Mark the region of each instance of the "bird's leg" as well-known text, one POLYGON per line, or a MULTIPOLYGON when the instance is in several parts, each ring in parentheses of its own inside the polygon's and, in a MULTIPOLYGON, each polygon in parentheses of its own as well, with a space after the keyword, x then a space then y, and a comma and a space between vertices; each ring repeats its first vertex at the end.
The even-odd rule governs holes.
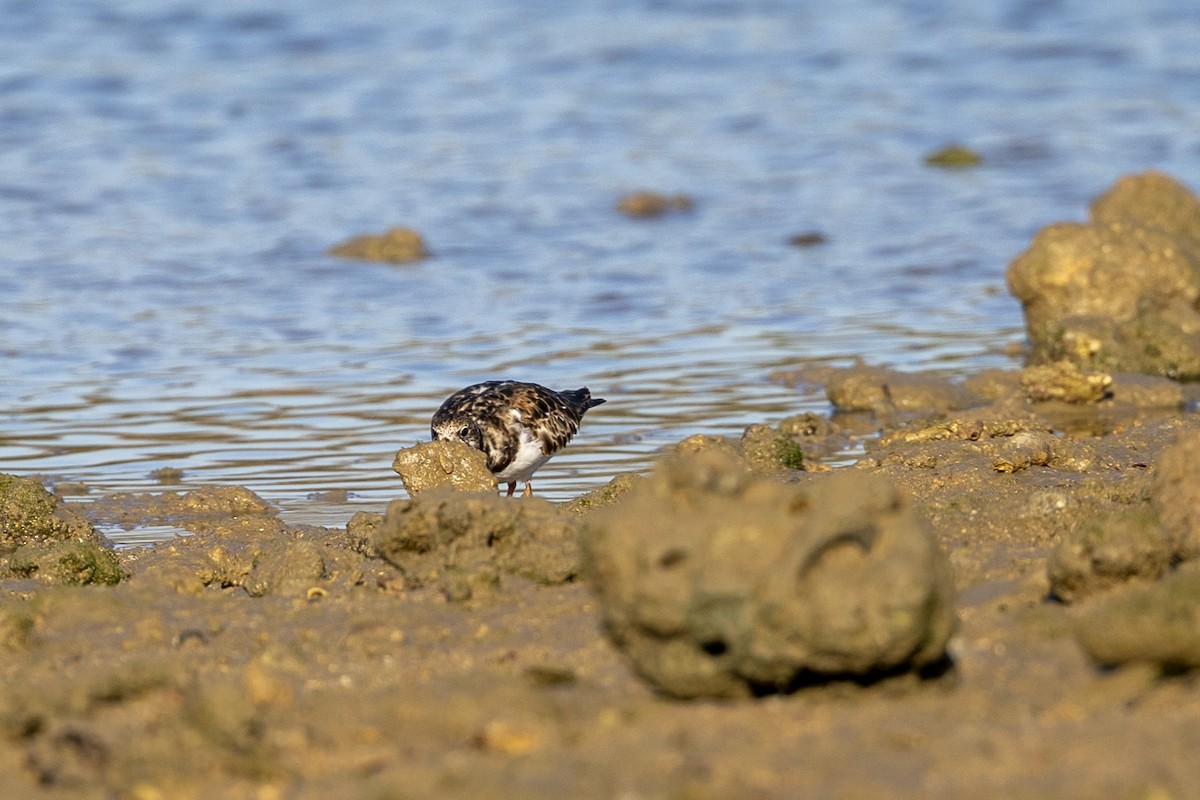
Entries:
POLYGON ((516 481, 508 483, 507 497, 513 497, 517 485, 516 481))
POLYGON ((531 497, 533 494, 531 484, 532 483, 527 481, 525 484, 525 488, 522 497, 531 497))

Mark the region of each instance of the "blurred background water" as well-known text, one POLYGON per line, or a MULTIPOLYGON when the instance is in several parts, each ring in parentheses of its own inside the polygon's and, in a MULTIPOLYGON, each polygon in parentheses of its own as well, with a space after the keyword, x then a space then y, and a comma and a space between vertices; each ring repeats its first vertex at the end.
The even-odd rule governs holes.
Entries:
POLYGON ((428 438, 428 417, 448 393, 474 381, 507 376, 566 389, 586 385, 610 402, 590 414, 576 443, 539 473, 538 491, 557 501, 603 484, 617 471, 645 469, 656 449, 696 432, 737 435, 745 425, 827 407, 820 387, 790 389, 767 380, 771 371, 816 361, 964 372, 1014 363, 1004 349, 1023 338, 1021 310, 1004 288, 1003 271, 1041 225, 1085 216, 1087 203, 1123 173, 1159 168, 1194 186, 1200 159, 1200 6, 1192 1, 800 2, 625 0, 591 3, 188 0, 0 0, 0 471, 42 477, 85 496, 160 489, 149 473, 165 466, 184 470, 183 490, 204 483, 241 483, 282 508, 288 521, 342 526, 356 507, 377 510, 402 491, 389 465, 396 449, 428 438), (419 229, 436 257, 406 267, 335 259, 324 252, 338 240, 399 225, 419 229), (630 220, 613 210, 619 196, 640 188, 689 194, 695 209, 656 220, 630 220), (983 155, 982 166, 951 171, 923 165, 925 153, 958 141, 983 155), (819 230, 827 242, 800 249, 788 237, 819 230))

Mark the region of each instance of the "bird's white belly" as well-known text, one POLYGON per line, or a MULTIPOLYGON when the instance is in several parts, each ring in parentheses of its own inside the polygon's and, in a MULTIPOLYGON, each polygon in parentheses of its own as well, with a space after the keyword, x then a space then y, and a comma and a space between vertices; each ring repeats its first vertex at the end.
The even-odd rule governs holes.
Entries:
POLYGON ((508 483, 529 481, 536 470, 542 466, 551 457, 543 453, 540 443, 527 429, 521 429, 520 444, 516 456, 508 466, 495 474, 498 481, 508 483))

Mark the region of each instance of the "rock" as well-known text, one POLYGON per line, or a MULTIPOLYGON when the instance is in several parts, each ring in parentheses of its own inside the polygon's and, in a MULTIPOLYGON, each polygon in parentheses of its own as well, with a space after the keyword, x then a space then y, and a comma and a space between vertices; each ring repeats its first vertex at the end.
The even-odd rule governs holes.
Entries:
POLYGON ((627 216, 645 218, 662 216, 671 211, 686 211, 691 209, 693 205, 691 198, 682 194, 677 194, 669 196, 649 191, 638 191, 625 196, 618 200, 616 204, 617 210, 627 216))
POLYGON ((1200 568, 1182 568, 1173 574, 1148 586, 1132 588, 1108 599, 1086 613, 1079 621, 1076 633, 1082 647, 1095 662, 1107 666, 1139 662, 1153 664, 1169 670, 1200 668, 1200 568))
POLYGON ((747 427, 743 434, 741 441, 742 456, 759 472, 780 474, 804 469, 804 458, 800 445, 790 436, 779 430, 766 425, 758 424, 747 427))
POLYGON ((84 507, 88 517, 98 524, 119 525, 136 525, 157 524, 177 526, 192 532, 225 534, 256 533, 263 539, 282 534, 284 527, 273 507, 253 492, 241 486, 204 486, 182 494, 174 491, 166 491, 156 495, 147 493, 118 493, 98 499, 84 507))
POLYGON ((1122 178, 1111 190, 1093 203, 1088 224, 1060 223, 1041 229, 1027 250, 1011 263, 1007 276, 1010 289, 1023 304, 1031 346, 1030 364, 1068 360, 1086 371, 1095 370, 1154 374, 1182 380, 1200 380, 1200 199, 1166 175, 1150 172, 1122 178))
POLYGON ((790 236, 787 241, 789 245, 802 248, 812 247, 825 244, 827 242, 827 238, 825 234, 819 231, 814 230, 812 231, 807 231, 790 236))
POLYGON ((573 513, 582 514, 615 503, 631 489, 643 480, 642 476, 632 473, 620 473, 612 478, 608 484, 585 494, 575 498, 566 504, 565 509, 573 513))
POLYGON ((747 427, 739 440, 732 440, 726 437, 696 434, 686 438, 672 447, 669 451, 676 455, 686 455, 704 452, 718 451, 739 462, 744 468, 768 475, 782 476, 805 468, 802 448, 794 436, 766 425, 758 424, 747 427))
POLYGON ((420 234, 411 228, 396 227, 390 229, 381 235, 368 234, 360 235, 330 248, 329 254, 337 257, 395 263, 406 263, 424 259, 430 255, 420 234))
POLYGON ((416 445, 397 452, 392 467, 400 476, 407 491, 413 496, 430 489, 451 489, 464 492, 479 492, 496 491, 496 479, 488 468, 486 454, 460 442, 435 441, 416 445))
POLYGON ((97 542, 64 541, 51 544, 28 544, 19 548, 4 561, 8 572, 17 577, 35 577, 47 583, 58 585, 115 585, 125 577, 117 559, 112 551, 97 542))
POLYGON ((1074 602, 1085 596, 1136 580, 1155 580, 1166 573, 1173 560, 1172 548, 1155 515, 1151 511, 1141 509, 1120 514, 1107 515, 1075 531, 1058 544, 1051 555, 1047 570, 1052 595, 1065 602, 1074 602))
POLYGON ((715 449, 665 459, 649 479, 617 504, 588 517, 583 540, 584 572, 598 597, 606 630, 641 675, 667 694, 683 697, 742 696, 765 690, 785 690, 809 676, 865 676, 940 662, 955 624, 948 559, 904 499, 886 480, 858 473, 837 473, 799 485, 755 475, 727 452, 715 449))
POLYGON ((80 514, 64 505, 37 481, 0 473, 0 553, 10 552, 24 545, 35 544, 47 544, 69 541, 103 544, 104 540, 80 514))
MULTIPOLYGON (((558 584, 572 579, 578 571, 577 518, 541 498, 524 498, 516 502, 490 494, 469 494, 444 490, 427 492, 412 500, 397 500, 390 503, 381 523, 372 531, 372 544, 379 555, 400 570, 407 586, 416 587, 445 579, 456 572, 477 583, 489 584, 495 581, 497 571, 517 575, 542 584, 558 584)), ((462 590, 444 582, 442 587, 458 593, 462 590)))
POLYGON ((954 168, 971 167, 980 165, 983 160, 979 153, 965 146, 957 144, 951 144, 927 154, 924 159, 925 164, 931 166, 954 168))
POLYGON ((282 594, 301 595, 320 582, 326 573, 325 557, 322 548, 314 542, 296 541, 269 548, 258 556, 242 584, 250 596, 261 596, 269 594, 282 594))
POLYGON ((1055 400, 1071 403, 1094 403, 1111 395, 1112 376, 1102 372, 1085 372, 1072 362, 1064 361, 1030 366, 1022 372, 1021 383, 1029 400, 1036 402, 1055 400))
POLYGON ((1197 472, 1197 466, 1200 462, 1200 431, 1192 431, 1183 435, 1177 443, 1164 449, 1154 463, 1155 477, 1151 492, 1152 502, 1170 546, 1173 559, 1180 561, 1200 559, 1200 476, 1197 472))
POLYGON ((1179 383, 1164 377, 1130 373, 1121 373, 1113 376, 1112 394, 1115 402, 1143 409, 1181 409, 1186 404, 1183 388, 1179 383))
POLYGON ((864 411, 880 414, 900 412, 942 413, 979 404, 979 399, 958 385, 940 376, 921 373, 909 373, 873 367, 851 367, 830 372, 826 381, 826 393, 838 412, 855 412, 864 411))

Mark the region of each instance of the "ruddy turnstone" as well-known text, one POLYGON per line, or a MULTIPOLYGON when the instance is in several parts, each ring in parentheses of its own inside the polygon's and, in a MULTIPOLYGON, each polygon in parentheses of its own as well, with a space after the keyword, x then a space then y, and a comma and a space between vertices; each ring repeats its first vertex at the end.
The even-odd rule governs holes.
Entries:
POLYGON ((456 392, 444 401, 431 420, 432 440, 461 441, 483 452, 489 468, 499 481, 508 484, 507 496, 512 497, 519 481, 525 482, 524 496, 532 495, 531 478, 535 471, 566 445, 577 431, 587 410, 606 401, 592 396, 586 387, 575 390, 555 391, 534 383, 503 380, 479 383, 456 392))

